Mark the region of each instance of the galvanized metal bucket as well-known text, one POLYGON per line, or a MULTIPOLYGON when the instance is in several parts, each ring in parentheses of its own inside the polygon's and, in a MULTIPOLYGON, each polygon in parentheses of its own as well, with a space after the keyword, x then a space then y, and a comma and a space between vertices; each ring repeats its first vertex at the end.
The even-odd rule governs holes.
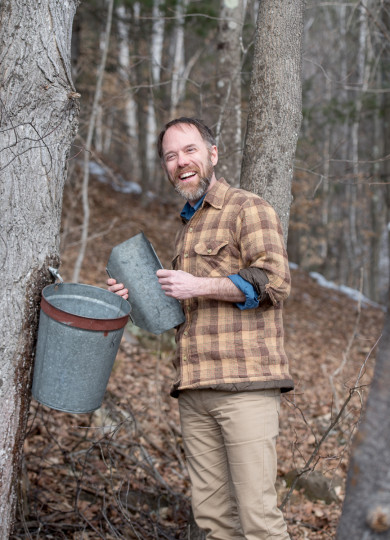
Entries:
POLYGON ((185 318, 180 302, 174 298, 166 296, 157 279, 156 272, 162 266, 152 245, 142 232, 113 248, 107 264, 107 273, 119 283, 123 283, 129 291, 129 299, 132 309, 130 317, 135 325, 156 334, 160 334, 181 324, 185 318))
POLYGON ((102 402, 111 371, 131 308, 128 302, 110 291, 89 285, 70 283, 61 283, 47 286, 43 289, 33 381, 32 394, 37 401, 54 409, 74 413, 83 413, 90 412, 100 407, 102 402))

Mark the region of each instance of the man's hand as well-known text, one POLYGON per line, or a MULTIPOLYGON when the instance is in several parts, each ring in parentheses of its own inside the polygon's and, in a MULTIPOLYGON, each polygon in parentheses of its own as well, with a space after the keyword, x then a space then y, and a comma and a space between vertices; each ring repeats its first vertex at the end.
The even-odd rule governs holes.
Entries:
POLYGON ((197 283, 200 279, 190 274, 180 270, 177 271, 173 270, 160 269, 156 273, 159 282, 166 295, 181 300, 188 299, 197 296, 197 283))
POLYGON ((124 286, 122 283, 118 284, 117 283, 115 279, 109 278, 106 282, 108 286, 108 290, 124 298, 124 299, 128 299, 129 295, 128 294, 128 289, 124 288, 124 286))

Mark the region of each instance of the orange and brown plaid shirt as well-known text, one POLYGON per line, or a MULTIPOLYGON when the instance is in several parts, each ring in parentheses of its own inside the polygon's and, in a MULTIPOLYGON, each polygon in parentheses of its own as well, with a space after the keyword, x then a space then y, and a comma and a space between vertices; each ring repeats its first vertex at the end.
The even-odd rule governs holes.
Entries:
POLYGON ((184 223, 176 238, 173 269, 182 270, 201 277, 226 277, 244 268, 253 267, 261 268, 267 275, 269 282, 266 287, 269 299, 254 309, 241 310, 233 303, 198 297, 181 302, 187 319, 177 330, 177 353, 174 362, 177 376, 170 393, 176 398, 180 390, 206 388, 234 391, 273 388, 281 388, 283 392, 293 388, 293 382, 288 369, 288 363, 283 344, 282 305, 290 291, 290 275, 281 226, 275 211, 268 203, 253 193, 232 187, 222 178, 208 192, 201 206, 188 223, 184 223))

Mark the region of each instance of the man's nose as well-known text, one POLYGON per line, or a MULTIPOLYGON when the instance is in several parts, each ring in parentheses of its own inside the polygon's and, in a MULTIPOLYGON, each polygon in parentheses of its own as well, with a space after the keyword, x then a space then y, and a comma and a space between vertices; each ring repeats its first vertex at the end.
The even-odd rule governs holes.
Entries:
POLYGON ((188 156, 184 153, 180 152, 178 155, 178 159, 177 163, 180 168, 187 166, 189 164, 189 160, 188 156))

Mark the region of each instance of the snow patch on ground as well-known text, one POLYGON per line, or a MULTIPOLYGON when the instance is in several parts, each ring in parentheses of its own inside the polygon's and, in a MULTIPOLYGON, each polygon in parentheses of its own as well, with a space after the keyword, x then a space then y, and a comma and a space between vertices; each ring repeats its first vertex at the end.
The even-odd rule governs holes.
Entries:
POLYGON ((112 181, 104 168, 96 162, 90 161, 89 164, 89 170, 90 174, 95 176, 97 180, 103 183, 108 184, 112 187, 115 191, 127 194, 136 194, 138 195, 142 193, 142 187, 137 183, 132 181, 128 181, 124 180, 122 176, 116 176, 117 182, 112 181))
MULTIPOLYGON (((359 291, 344 285, 338 285, 332 281, 328 281, 324 276, 317 272, 309 272, 309 276, 313 279, 322 287, 337 291, 345 295, 353 300, 357 302, 361 302, 363 307, 368 306, 379 308, 383 310, 385 309, 383 305, 374 302, 365 296, 359 291)), ((298 269, 298 264, 290 262, 289 265, 291 269, 298 269)))

